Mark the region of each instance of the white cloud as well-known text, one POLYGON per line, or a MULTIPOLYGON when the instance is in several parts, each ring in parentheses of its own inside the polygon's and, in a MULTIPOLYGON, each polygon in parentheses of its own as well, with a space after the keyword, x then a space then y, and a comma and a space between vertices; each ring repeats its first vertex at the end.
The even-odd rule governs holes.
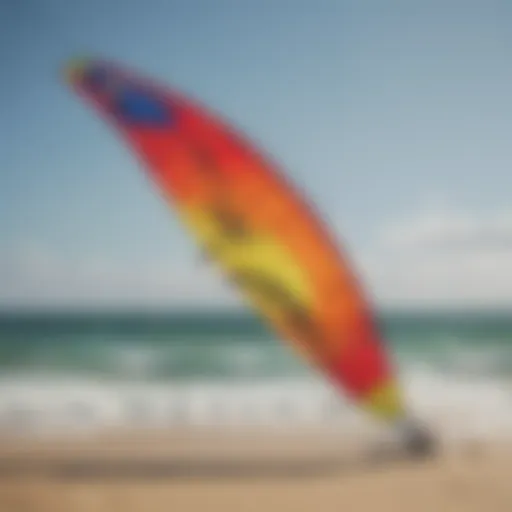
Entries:
MULTIPOLYGON (((441 208, 436 211, 428 210, 380 227, 371 245, 361 253, 349 247, 359 271, 377 303, 381 305, 400 305, 411 306, 451 304, 456 305, 512 305, 512 211, 505 211, 478 217, 472 214, 441 208)), ((198 259, 186 265, 172 265, 166 261, 146 264, 89 257, 80 259, 54 252, 40 244, 25 244, 0 252, 0 306, 99 306, 104 305, 141 307, 238 306, 243 303, 237 292, 225 283, 217 269, 198 259)))
POLYGON ((446 209, 436 211, 428 210, 382 227, 379 231, 372 247, 362 258, 362 267, 367 281, 380 301, 405 304, 426 303, 430 304, 455 303, 461 305, 512 305, 512 211, 503 211, 484 216, 446 209))
POLYGON ((421 215, 413 217, 385 228, 380 234, 380 241, 392 247, 412 248, 428 250, 435 249, 493 249, 512 248, 512 211, 503 211, 484 217, 446 210, 428 211, 421 215))

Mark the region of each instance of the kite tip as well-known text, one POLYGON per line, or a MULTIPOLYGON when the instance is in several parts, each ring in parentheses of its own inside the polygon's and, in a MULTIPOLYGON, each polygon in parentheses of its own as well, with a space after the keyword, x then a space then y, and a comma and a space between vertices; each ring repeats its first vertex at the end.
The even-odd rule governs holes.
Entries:
POLYGON ((93 60, 89 57, 82 56, 69 59, 63 66, 63 74, 67 82, 72 83, 76 83, 82 77, 84 72, 93 60))

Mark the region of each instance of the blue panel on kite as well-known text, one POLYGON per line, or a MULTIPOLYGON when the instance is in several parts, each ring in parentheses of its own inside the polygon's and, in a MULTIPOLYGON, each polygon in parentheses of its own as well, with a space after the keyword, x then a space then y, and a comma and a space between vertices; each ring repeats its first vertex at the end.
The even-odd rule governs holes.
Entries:
POLYGON ((168 106, 157 98, 142 90, 132 87, 124 87, 122 91, 118 91, 115 103, 116 113, 126 121, 131 123, 155 125, 167 125, 173 122, 173 117, 168 106))

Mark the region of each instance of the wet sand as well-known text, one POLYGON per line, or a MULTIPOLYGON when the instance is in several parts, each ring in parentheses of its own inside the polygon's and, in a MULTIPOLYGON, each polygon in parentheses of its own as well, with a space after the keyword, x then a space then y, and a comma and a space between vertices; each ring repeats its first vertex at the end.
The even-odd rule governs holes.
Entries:
POLYGON ((463 512, 510 512, 512 508, 512 450, 508 444, 488 444, 476 446, 448 447, 435 458, 420 461, 404 460, 397 452, 376 456, 364 442, 343 443, 332 436, 292 435, 264 436, 249 433, 243 436, 184 433, 143 435, 137 434, 113 435, 99 439, 46 441, 8 440, 0 441, 0 512, 147 511, 211 512, 276 511, 331 511, 433 512, 437 510, 463 512))

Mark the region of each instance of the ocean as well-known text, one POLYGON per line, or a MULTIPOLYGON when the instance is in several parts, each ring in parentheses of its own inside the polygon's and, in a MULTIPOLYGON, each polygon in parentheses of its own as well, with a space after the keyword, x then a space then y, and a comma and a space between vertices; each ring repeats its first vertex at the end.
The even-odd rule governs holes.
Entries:
MULTIPOLYGON (((0 430, 16 434, 47 434, 129 427, 156 428, 243 428, 311 428, 360 429, 362 424, 372 424, 372 420, 330 386, 318 372, 303 361, 256 317, 248 313, 232 313, 20 314, 1 314, 0 319, 0 430)), ((450 436, 476 435, 487 436, 508 435, 512 430, 512 315, 503 313, 394 312, 379 315, 379 323, 400 377, 407 402, 412 411, 450 436)))

